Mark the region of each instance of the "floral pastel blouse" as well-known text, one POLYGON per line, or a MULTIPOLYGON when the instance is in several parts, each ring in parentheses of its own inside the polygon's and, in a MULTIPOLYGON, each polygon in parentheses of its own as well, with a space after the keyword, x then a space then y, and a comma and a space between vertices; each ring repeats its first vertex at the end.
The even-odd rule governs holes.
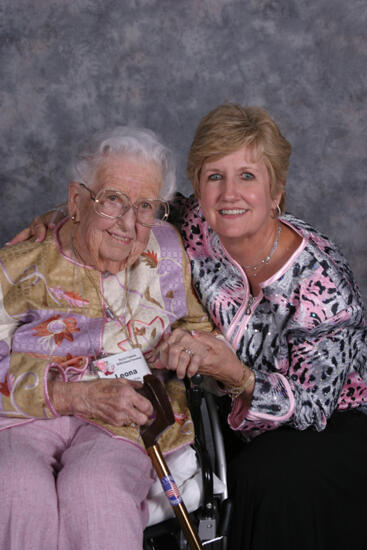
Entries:
MULTIPOLYGON (((93 377, 90 367, 91 363, 100 353, 113 354, 129 350, 136 343, 152 369, 159 359, 158 348, 164 333, 178 326, 188 329, 212 330, 212 325, 192 290, 189 264, 178 232, 169 224, 163 222, 153 229, 146 249, 127 273, 105 274, 77 263, 64 255, 58 243, 57 230, 49 234, 43 243, 26 242, 0 250, 0 429, 6 429, 38 419, 49 420, 57 416, 48 395, 47 384, 49 377, 56 377, 67 382, 93 377), (107 304, 111 305, 125 329, 115 319, 108 316, 107 304)), ((167 452, 192 442, 194 432, 183 383, 170 373, 165 376, 159 371, 166 386, 175 415, 175 423, 160 438, 161 449, 167 452)), ((138 429, 133 427, 116 428, 95 420, 91 421, 115 437, 126 438, 142 446, 138 429)))

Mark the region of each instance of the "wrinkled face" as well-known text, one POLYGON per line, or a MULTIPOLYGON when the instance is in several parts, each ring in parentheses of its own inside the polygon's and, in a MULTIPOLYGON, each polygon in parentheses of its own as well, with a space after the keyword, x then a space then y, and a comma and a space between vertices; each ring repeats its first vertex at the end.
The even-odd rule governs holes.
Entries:
MULTIPOLYGON (((90 193, 77 183, 73 182, 69 188, 69 211, 77 217, 78 225, 73 225, 74 237, 74 242, 84 261, 102 271, 108 271, 116 273, 134 261, 144 250, 149 239, 150 229, 137 223, 133 207, 121 217, 116 219, 106 219, 97 214, 94 209, 94 202, 90 197, 90 193)), ((158 198, 161 185, 162 176, 160 168, 153 162, 148 162, 137 156, 109 156, 97 169, 94 186, 89 182, 85 182, 95 195, 102 189, 112 189, 125 193, 133 203, 142 198, 154 199, 158 198)))
POLYGON ((263 160, 255 161, 251 150, 247 147, 243 147, 238 150, 219 159, 204 163, 200 175, 200 206, 210 226, 218 235, 223 243, 227 247, 237 241, 251 237, 264 230, 274 223, 272 212, 280 197, 271 198, 270 179, 268 170, 263 160))

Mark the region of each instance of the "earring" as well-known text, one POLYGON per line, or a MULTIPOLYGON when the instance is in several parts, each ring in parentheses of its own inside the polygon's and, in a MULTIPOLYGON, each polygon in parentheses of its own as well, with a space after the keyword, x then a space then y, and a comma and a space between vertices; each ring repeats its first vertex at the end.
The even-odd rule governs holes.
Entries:
POLYGON ((76 219, 76 215, 72 215, 71 218, 72 223, 75 224, 79 223, 76 219))
POLYGON ((196 208, 195 207, 195 212, 198 217, 202 218, 204 217, 202 212, 201 209, 200 203, 199 202, 196 208))
POLYGON ((277 203, 275 208, 274 208, 272 212, 273 212, 272 215, 273 218, 277 218, 282 215, 281 209, 278 203, 277 203))

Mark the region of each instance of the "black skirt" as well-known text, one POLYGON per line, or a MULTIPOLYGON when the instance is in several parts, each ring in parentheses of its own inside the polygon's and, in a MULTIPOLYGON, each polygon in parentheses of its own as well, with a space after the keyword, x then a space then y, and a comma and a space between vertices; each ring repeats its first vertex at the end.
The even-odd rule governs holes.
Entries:
POLYGON ((229 482, 230 494, 233 501, 233 510, 228 548, 232 550, 367 550, 367 416, 359 411, 335 412, 325 430, 320 432, 310 429, 299 431, 285 427, 260 435, 241 449, 229 464, 229 482))

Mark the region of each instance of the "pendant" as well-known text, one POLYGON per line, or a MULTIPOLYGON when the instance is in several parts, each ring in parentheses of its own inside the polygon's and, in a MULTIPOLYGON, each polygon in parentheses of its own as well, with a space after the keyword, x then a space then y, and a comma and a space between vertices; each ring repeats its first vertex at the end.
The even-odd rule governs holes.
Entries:
POLYGON ((106 306, 105 309, 106 314, 112 321, 115 318, 114 313, 112 311, 109 307, 110 306, 106 306))

